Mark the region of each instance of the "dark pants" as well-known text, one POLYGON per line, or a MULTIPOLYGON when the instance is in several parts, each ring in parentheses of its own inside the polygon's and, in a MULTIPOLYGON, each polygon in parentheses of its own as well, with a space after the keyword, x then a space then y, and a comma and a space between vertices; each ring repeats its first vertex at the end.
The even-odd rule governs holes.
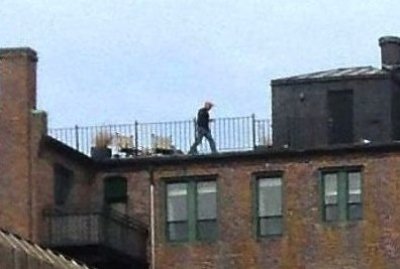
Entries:
POLYGON ((189 151, 189 154, 196 154, 197 152, 197 147, 202 141, 204 136, 208 141, 212 152, 212 153, 216 153, 217 152, 215 142, 211 134, 211 131, 201 127, 198 127, 197 132, 196 138, 194 143, 191 147, 189 151))

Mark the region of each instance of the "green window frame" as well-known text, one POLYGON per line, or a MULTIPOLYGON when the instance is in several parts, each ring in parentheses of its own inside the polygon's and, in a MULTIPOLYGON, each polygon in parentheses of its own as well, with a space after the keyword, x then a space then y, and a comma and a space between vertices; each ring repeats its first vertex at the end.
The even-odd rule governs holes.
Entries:
POLYGON ((329 169, 323 169, 321 172, 321 193, 322 221, 327 222, 351 221, 362 220, 363 216, 362 187, 362 172, 360 168, 333 168, 329 169))
POLYGON ((266 237, 283 235, 283 202, 282 173, 278 174, 266 174, 256 175, 253 185, 254 185, 255 199, 254 203, 255 215, 255 226, 257 237, 266 237))
POLYGON ((57 207, 58 206, 63 206, 68 200, 68 198, 72 189, 73 185, 74 174, 73 171, 67 168, 60 164, 55 164, 53 168, 54 180, 54 201, 57 207))
POLYGON ((217 237, 218 230, 217 227, 217 196, 218 192, 217 187, 217 182, 215 178, 199 178, 187 178, 182 180, 166 182, 165 194, 166 216, 165 220, 166 226, 166 237, 168 241, 173 242, 200 241, 214 241, 217 237))
POLYGON ((127 179, 121 176, 111 176, 104 179, 104 200, 105 204, 110 205, 116 203, 126 203, 127 201, 127 179))
POLYGON ((189 214, 188 206, 189 202, 188 189, 188 184, 184 182, 168 183, 166 189, 166 207, 167 211, 166 216, 166 229, 167 237, 169 241, 187 241, 189 237, 188 232, 189 214))

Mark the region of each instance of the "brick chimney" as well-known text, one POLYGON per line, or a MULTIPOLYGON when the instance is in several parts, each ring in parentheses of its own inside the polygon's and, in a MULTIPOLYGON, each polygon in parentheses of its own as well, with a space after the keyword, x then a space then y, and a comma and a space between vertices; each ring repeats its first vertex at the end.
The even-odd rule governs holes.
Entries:
POLYGON ((9 48, 5 49, 0 49, 0 204, 5 205, 9 205, 10 210, 2 209, 0 216, 0 226, 12 232, 14 232, 28 239, 32 239, 32 161, 33 157, 32 150, 32 110, 36 108, 36 70, 37 56, 34 50, 27 48, 9 48))
POLYGON ((400 39, 399 37, 391 36, 384 36, 379 39, 379 44, 381 48, 381 52, 382 66, 383 69, 399 69, 400 67, 400 39))
POLYGON ((11 110, 17 109, 15 106, 19 108, 24 108, 24 110, 36 109, 36 69, 37 55, 35 51, 29 48, 8 48, 6 49, 0 49, 0 109, 7 109, 7 112, 11 113, 11 110))

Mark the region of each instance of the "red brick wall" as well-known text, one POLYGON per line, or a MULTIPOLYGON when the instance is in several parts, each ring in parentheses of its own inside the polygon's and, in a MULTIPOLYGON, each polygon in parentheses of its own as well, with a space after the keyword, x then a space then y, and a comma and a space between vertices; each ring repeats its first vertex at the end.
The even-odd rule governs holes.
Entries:
MULTIPOLYGON (((347 153, 305 154, 300 157, 274 157, 267 154, 263 157, 236 160, 211 158, 197 162, 195 157, 191 162, 173 165, 160 164, 152 166, 155 185, 155 252, 155 268, 166 269, 195 268, 244 268, 317 269, 346 268, 395 269, 400 268, 400 191, 400 153, 380 153, 364 151, 357 153, 347 153), (163 178, 217 174, 219 197, 218 214, 219 236, 217 242, 171 243, 165 240, 165 223, 163 178), (358 165, 363 166, 363 193, 364 217, 361 221, 329 225, 321 221, 321 217, 318 185, 319 169, 324 167, 358 165), (255 172, 283 170, 284 216, 284 234, 278 237, 259 239, 254 236, 252 220, 252 176, 255 172)), ((68 203, 85 205, 92 203, 102 204, 103 196, 103 179, 108 176, 123 175, 128 179, 128 214, 150 225, 150 195, 149 190, 151 175, 148 164, 119 167, 103 172, 99 169, 94 179, 90 168, 66 155, 38 146, 47 126, 44 114, 30 111, 35 108, 36 82, 36 54, 28 49, 0 50, 0 218, 0 227, 38 242, 45 235, 46 229, 42 213, 44 208, 52 205, 54 200, 53 165, 58 162, 74 172, 74 186, 68 203)))
MULTIPOLYGON (((291 269, 296 268, 314 269, 353 268, 367 269, 390 268, 400 268, 400 184, 397 180, 400 176, 400 153, 383 154, 372 153, 314 156, 280 159, 264 157, 264 159, 249 161, 216 161, 211 159, 207 164, 161 165, 155 168, 155 176, 156 268, 168 269, 193 268, 273 268, 291 269), (164 222, 164 192, 161 178, 212 174, 218 174, 219 194, 218 218, 219 238, 215 243, 174 243, 166 242, 164 222), (364 215, 363 220, 350 223, 327 224, 321 221, 319 193, 319 169, 325 167, 363 165, 363 201, 364 215), (284 232, 282 236, 271 238, 257 239, 253 233, 252 214, 252 194, 251 180, 253 172, 283 170, 284 224, 284 232)), ((148 195, 149 173, 144 170, 135 171, 132 167, 132 172, 115 169, 115 173, 124 175, 129 179, 130 213, 148 215, 141 220, 148 222, 149 199, 148 195)), ((100 174, 98 180, 104 176, 100 174)))
POLYGON ((118 170, 114 172, 101 172, 101 170, 98 172, 95 181, 96 188, 93 191, 93 199, 91 199, 97 203, 103 203, 104 188, 104 179, 108 177, 117 176, 123 175, 127 180, 128 195, 127 210, 127 214, 136 218, 145 224, 149 225, 150 221, 150 209, 149 174, 146 170, 135 171, 137 169, 131 169, 134 171, 127 172, 119 172, 118 170))
POLYGON ((35 170, 34 182, 35 180, 34 195, 35 195, 33 213, 35 219, 34 223, 35 241, 42 242, 46 239, 48 228, 43 215, 43 209, 55 208, 54 189, 54 165, 59 164, 73 173, 73 184, 70 192, 65 204, 65 207, 82 209, 94 204, 97 197, 93 172, 90 167, 84 165, 73 159, 69 158, 62 154, 56 153, 47 149, 42 149, 41 155, 35 163, 35 170))
POLYGON ((30 49, 25 48, 21 49, 0 49, 0 228, 4 229, 36 242, 41 240, 45 234, 46 228, 43 216, 43 209, 52 206, 54 202, 53 168, 55 163, 61 164, 74 173, 74 183, 68 203, 72 203, 84 205, 90 203, 93 180, 92 173, 88 167, 63 154, 58 154, 41 146, 41 140, 47 133, 47 117, 44 112, 36 110, 36 53, 30 49))
POLYGON ((36 91, 36 56, 35 52, 29 49, 12 49, 10 50, 0 50, 0 166, 0 204, 3 205, 0 210, 0 226, 10 231, 18 233, 27 238, 32 237, 32 223, 31 219, 32 197, 30 190, 31 184, 31 175, 32 171, 31 166, 30 136, 31 128, 30 122, 31 114, 31 109, 35 109, 36 91))

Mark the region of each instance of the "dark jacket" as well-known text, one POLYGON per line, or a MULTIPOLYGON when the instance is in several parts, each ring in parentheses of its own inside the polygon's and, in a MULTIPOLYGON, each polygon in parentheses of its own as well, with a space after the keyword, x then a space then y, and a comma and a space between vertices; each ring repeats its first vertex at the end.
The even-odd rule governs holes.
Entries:
POLYGON ((197 123, 198 127, 201 127, 209 131, 209 114, 207 109, 205 108, 201 108, 198 112, 197 119, 197 123))

